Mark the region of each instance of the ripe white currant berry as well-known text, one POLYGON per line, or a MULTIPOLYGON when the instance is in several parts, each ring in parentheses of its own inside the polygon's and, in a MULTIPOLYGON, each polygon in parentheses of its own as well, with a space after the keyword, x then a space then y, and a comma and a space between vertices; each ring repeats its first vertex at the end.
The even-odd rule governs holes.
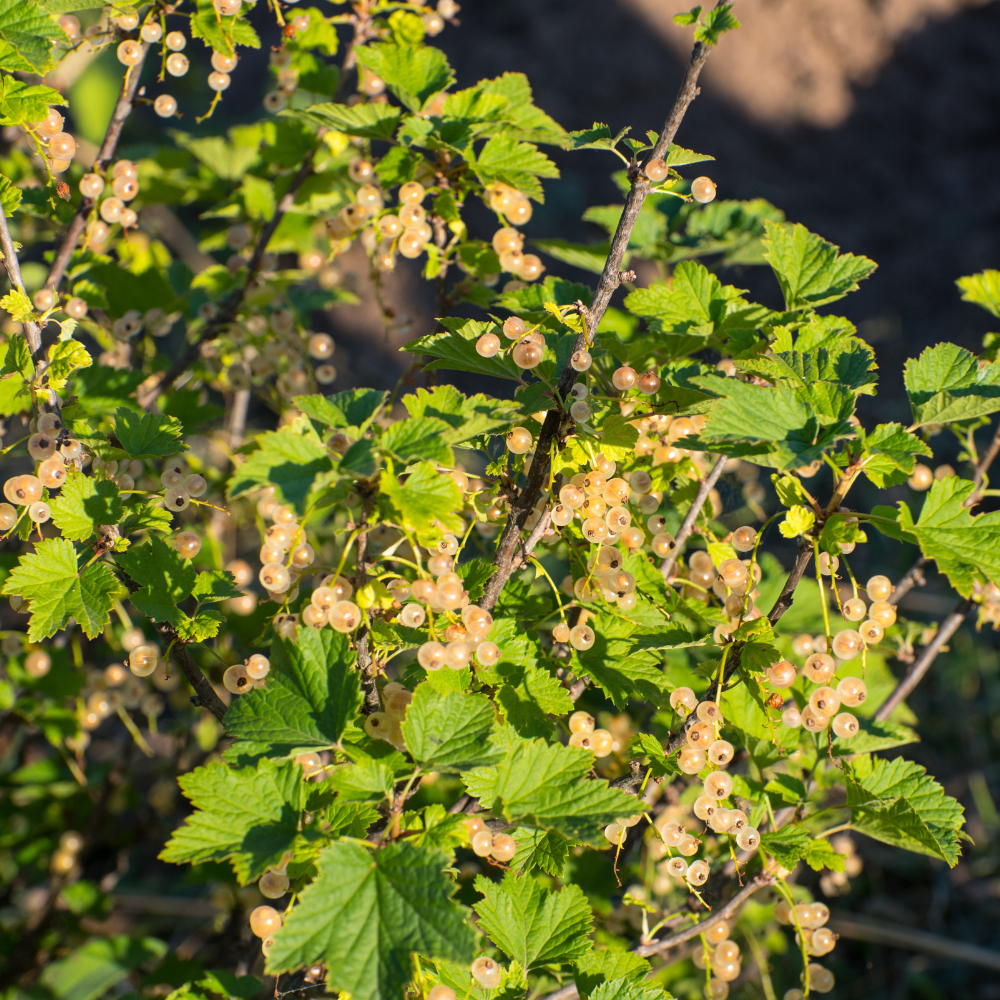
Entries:
POLYGON ((486 358, 492 358, 499 352, 501 345, 500 339, 494 334, 489 332, 482 335, 476 342, 476 350, 479 355, 486 358))
POLYGON ((129 657, 129 667, 132 673, 140 677, 150 676, 156 668, 158 654, 154 647, 147 645, 140 645, 131 650, 129 657))
POLYGON ((515 855, 517 847, 513 837, 504 833, 500 833, 493 836, 491 852, 494 859, 503 863, 510 861, 515 855))
POLYGON ((445 666, 446 656, 446 651, 444 645, 435 641, 430 641, 423 644, 419 647, 417 656, 420 666, 427 670, 431 671, 440 669, 445 666))
POLYGON ((454 990, 443 984, 439 983, 431 988, 427 994, 427 1000, 457 1000, 457 996, 454 990))
POLYGON ((346 600, 342 600, 335 603, 329 612, 329 623, 334 630, 343 633, 353 632, 360 626, 362 619, 361 609, 353 602, 346 600))
POLYGON ((708 700, 704 700, 699 702, 696 708, 696 715, 699 721, 706 723, 722 723, 722 715, 721 710, 716 702, 708 700))
POLYGON ((847 676, 838 683, 837 693, 841 700, 842 705, 848 707, 856 707, 863 703, 867 696, 867 689, 865 683, 860 678, 847 676))
POLYGON ((626 391, 635 385, 638 377, 634 369, 627 366, 622 366, 615 370, 612 376, 612 382, 615 388, 621 391, 626 391))
POLYGON ((868 611, 870 618, 884 628, 888 628, 896 622, 896 612, 893 606, 882 600, 877 600, 871 606, 868 611))
POLYGON ((509 451, 513 454, 524 454, 531 448, 533 441, 532 434, 527 428, 521 427, 515 427, 507 434, 507 446, 509 451))
POLYGON ((258 887, 263 897, 271 899, 278 899, 287 892, 290 884, 287 874, 283 871, 269 870, 262 875, 258 883, 258 887))
POLYGON ((718 801, 725 799, 732 793, 733 782, 731 776, 727 773, 723 771, 715 771, 706 778, 704 785, 704 794, 718 801))
POLYGON ((492 959, 486 956, 480 956, 471 963, 470 971, 473 978, 485 989, 492 989, 499 985, 501 977, 501 967, 492 959))
POLYGON ((767 671, 768 679, 772 686, 779 689, 785 689, 791 687, 794 683, 797 676, 797 672, 795 666, 785 659, 776 663, 771 664, 767 671))
POLYGON ((893 587, 889 578, 883 575, 877 575, 870 578, 866 585, 866 591, 870 599, 875 602, 883 602, 887 600, 892 593, 893 587))
POLYGON ((858 631, 851 629, 846 629, 837 633, 833 639, 833 652, 836 657, 842 660, 849 660, 857 656, 863 646, 862 638, 858 631))
POLYGON ((246 671, 247 675, 250 679, 255 681, 262 680, 266 677, 270 669, 269 658, 261 654, 253 654, 246 662, 246 671))
POLYGON ((827 954, 836 946, 837 936, 827 928, 822 927, 813 931, 809 944, 809 953, 813 955, 820 956, 827 954))
POLYGON ((194 558, 200 552, 202 545, 200 537, 192 531, 182 531, 174 538, 172 543, 175 550, 185 558, 194 558))
POLYGON ((658 392, 661 384, 661 380, 655 371, 650 370, 639 376, 636 383, 636 387, 643 395, 652 395, 658 392))
POLYGON ((658 183, 664 180, 668 176, 669 169, 665 161, 661 158, 657 157, 649 160, 645 165, 644 171, 649 180, 658 183))
POLYGON ((911 489, 918 491, 925 491, 930 488, 934 481, 934 472, 927 466, 918 462, 915 467, 907 482, 911 489))
POLYGON ((829 654, 816 652, 810 655, 806 660, 803 668, 806 676, 811 680, 817 683, 825 683, 833 678, 836 668, 836 662, 829 654))
POLYGON ((708 752, 708 757, 710 761, 718 767, 723 768, 727 766, 733 759, 735 752, 733 745, 725 740, 720 739, 714 741, 709 745, 708 752))
POLYGON ((499 661, 500 655, 500 650, 496 643, 489 641, 479 643, 476 649, 475 654, 477 662, 481 665, 487 667, 493 666, 499 661))
POLYGON ((686 715, 697 707, 698 700, 693 690, 688 687, 678 687, 671 692, 669 702, 672 709, 686 715))
POLYGON ((867 610, 864 600, 859 597, 853 597, 843 603, 843 617, 848 621, 858 621, 864 618, 867 610))
POLYGON ((680 751, 677 758, 677 762, 678 766, 683 773, 690 774, 697 774, 706 766, 707 758, 705 751, 691 746, 685 746, 680 751))
POLYGON ((858 734, 860 727, 857 718, 852 714, 848 712, 843 712, 836 715, 833 719, 832 724, 832 728, 836 736, 844 739, 848 739, 852 738, 858 734))
POLYGON ((253 680, 248 676, 245 665, 240 664, 228 667, 223 676, 223 683, 226 689, 234 694, 242 694, 250 691, 253 687, 253 680))
POLYGON ((167 72, 174 77, 180 77, 186 75, 190 67, 190 63, 188 57, 179 52, 175 52, 167 58, 166 63, 167 72))
POLYGON ((802 727, 806 729, 808 732, 817 733, 825 729, 831 721, 829 716, 820 714, 815 712, 811 705, 806 705, 801 714, 802 727))
POLYGON ((588 371, 592 364, 592 358, 589 352, 585 350, 578 350, 571 355, 570 362, 573 369, 579 372, 588 371))
POLYGON ((62 456, 58 454, 42 462, 38 470, 38 476, 45 487, 49 489, 59 488, 65 483, 67 476, 67 470, 62 456))
POLYGON ((781 718, 783 725, 788 728, 798 728, 802 726, 802 717, 796 705, 793 703, 783 710, 781 718))
POLYGON ((699 721, 688 727, 685 733, 685 738, 688 745, 701 749, 705 749, 712 741, 714 737, 713 727, 709 722, 699 721))
POLYGON ((708 878, 710 871, 708 863, 702 859, 689 864, 685 877, 690 884, 697 886, 704 885, 708 878))
POLYGON ((250 928, 253 934, 263 939, 272 937, 282 925, 281 915, 272 907, 264 905, 256 907, 251 913, 249 918, 250 928))
POLYGON ((25 657, 24 665, 25 670, 31 677, 37 679, 45 676, 49 673, 52 664, 51 657, 45 651, 39 650, 34 650, 25 657))
POLYGON ((489 828, 484 828, 479 830, 472 836, 471 845, 473 851, 477 856, 486 857, 491 853, 493 846, 493 835, 489 828))
POLYGON ((858 628, 858 632, 864 642, 870 645, 877 644, 884 636, 885 631, 882 625, 877 621, 873 619, 867 619, 858 628))
POLYGON ((691 194, 696 201, 703 204, 711 202, 716 196, 716 186, 714 182, 706 176, 697 177, 692 183, 691 188, 691 194))
POLYGON ((744 526, 736 529, 732 536, 731 541, 733 548, 740 552, 749 552, 753 549, 757 539, 757 532, 752 526, 744 526))
POLYGON ((836 713, 840 705, 840 697, 832 687, 822 686, 813 691, 810 696, 809 704, 815 713, 830 716, 836 713))
POLYGON ((834 974, 824 967, 816 963, 810 963, 808 967, 810 987, 814 991, 818 993, 828 993, 834 988, 835 982, 834 974))
POLYGON ((520 368, 529 370, 535 368, 541 361, 543 357, 543 349, 532 340, 526 339, 517 343, 511 351, 511 357, 515 364, 520 368))

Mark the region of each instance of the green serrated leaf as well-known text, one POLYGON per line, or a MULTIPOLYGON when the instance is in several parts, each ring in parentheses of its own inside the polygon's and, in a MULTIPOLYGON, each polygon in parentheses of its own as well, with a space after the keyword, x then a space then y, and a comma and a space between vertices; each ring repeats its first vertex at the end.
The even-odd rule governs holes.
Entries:
POLYGON ((454 75, 443 52, 438 48, 427 46, 399 45, 386 42, 374 42, 355 50, 358 63, 365 67, 385 81, 388 89, 412 112, 419 112, 426 101, 436 94, 447 89, 454 81, 454 75))
POLYGON ((799 224, 789 227, 766 221, 765 256, 777 277, 788 310, 814 308, 837 300, 858 288, 858 282, 869 276, 878 266, 866 257, 839 253, 839 249, 799 224))
POLYGON ((92 535, 97 525, 117 525, 123 510, 117 485, 112 480, 99 480, 70 469, 59 496, 50 498, 49 505, 53 522, 60 530, 65 538, 76 541, 84 541, 92 535))
POLYGON ((473 906, 481 928, 501 950, 527 970, 544 965, 555 965, 573 961, 587 953, 591 947, 592 917, 590 904, 578 885, 567 885, 560 891, 547 890, 537 881, 507 873, 499 884, 480 875, 474 885, 484 898, 473 906))
POLYGON ((75 619, 88 637, 93 638, 100 634, 109 621, 114 601, 122 595, 123 589, 108 567, 102 563, 93 563, 82 570, 78 569, 76 552, 70 540, 49 538, 37 543, 35 551, 22 556, 18 564, 5 579, 2 590, 5 595, 18 595, 30 602, 31 614, 28 636, 32 643, 47 638, 66 626, 71 618, 75 619))
POLYGON ((271 650, 271 667, 265 687, 250 692, 233 701, 226 714, 225 727, 234 738, 265 747, 274 756, 287 755, 296 750, 332 746, 338 742, 360 706, 362 697, 358 675, 354 668, 355 655, 346 636, 328 629, 314 629, 302 627, 295 641, 275 637, 271 650))
POLYGON ((483 695, 457 693, 441 694, 427 681, 417 686, 402 725, 404 741, 414 760, 428 770, 459 771, 495 763, 503 753, 485 740, 494 724, 494 711, 492 701, 483 695))
POLYGON ((159 856, 161 860, 176 863, 214 861, 230 861, 241 884, 246 884, 260 877, 269 866, 280 863, 283 853, 291 849, 297 834, 307 786, 303 780, 301 767, 290 762, 277 763, 264 759, 254 768, 233 769, 219 762, 200 767, 178 779, 183 792, 195 807, 195 812, 175 831, 159 856))
POLYGON ((468 962, 472 957, 473 931, 466 921, 466 911, 451 898, 455 885, 442 871, 450 863, 446 853, 404 842, 389 843, 376 852, 358 842, 338 841, 322 851, 316 864, 318 876, 304 891, 275 938, 266 963, 267 974, 278 974, 320 961, 326 964, 328 989, 349 993, 354 1000, 394 1000, 403 995, 412 977, 413 954, 468 962))
POLYGON ((180 421, 175 418, 158 414, 139 414, 129 408, 121 407, 116 412, 114 423, 115 434, 123 450, 135 459, 144 459, 168 457, 188 449, 183 440, 183 427, 180 421))

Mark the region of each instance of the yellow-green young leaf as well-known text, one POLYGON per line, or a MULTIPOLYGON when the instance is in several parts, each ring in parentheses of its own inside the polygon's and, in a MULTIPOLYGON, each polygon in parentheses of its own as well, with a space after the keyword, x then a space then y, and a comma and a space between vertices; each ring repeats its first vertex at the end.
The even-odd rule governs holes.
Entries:
POLYGON ((30 350, 24 337, 14 336, 9 341, 4 363, 0 371, 0 375, 6 375, 10 373, 20 374, 24 380, 32 379, 34 372, 34 364, 32 360, 30 350))
POLYGON ((866 257, 839 253, 839 249, 799 224, 789 227, 767 220, 765 224, 767 236, 763 242, 766 248, 765 257, 776 275, 784 297, 787 309, 794 310, 817 307, 837 300, 858 288, 858 282, 871 274, 878 265, 866 257))
POLYGON ((932 457, 933 452, 923 440, 897 423, 877 425, 872 432, 863 438, 865 450, 868 454, 864 461, 864 470, 869 479, 880 488, 903 483, 913 471, 917 455, 932 457))
POLYGON ((79 570, 75 550, 70 540, 49 538, 37 543, 35 551, 21 556, 19 565, 12 570, 3 585, 3 594, 20 596, 30 602, 31 614, 28 636, 32 643, 47 638, 66 626, 70 618, 74 618, 90 639, 99 635, 108 623, 114 600, 122 596, 124 590, 106 565, 98 562, 79 570))
POLYGON ((97 525, 117 525, 122 513, 122 506, 117 485, 109 480, 101 480, 70 470, 59 496, 50 498, 49 503, 53 522, 66 538, 76 541, 84 541, 92 535, 97 525))
POLYGON ((265 752, 272 756, 289 755, 294 751, 335 745, 360 707, 362 698, 358 675, 354 667, 355 655, 346 636, 328 629, 303 629, 294 642, 278 637, 272 643, 270 655, 271 666, 266 687, 249 692, 232 702, 226 714, 225 725, 230 736, 258 748, 248 752, 265 752))
POLYGON ((155 937, 138 938, 125 935, 92 938, 60 960, 46 963, 38 980, 47 995, 58 1000, 96 1000, 129 975, 132 970, 152 960, 162 958, 167 951, 166 943, 155 937))
POLYGON ((960 854, 960 840, 969 838, 963 833, 964 809, 958 801, 946 795, 942 787, 919 764, 899 758, 888 761, 864 754, 847 764, 847 803, 851 810, 852 828, 883 842, 944 860, 951 868, 957 864, 960 854))
MULTIPOLYGON (((838 871, 844 871, 844 856, 837 853, 825 838, 811 838, 807 832, 800 827, 789 825, 776 832, 762 834, 761 843, 762 849, 784 867, 791 869, 801 860, 805 860, 810 867, 817 871, 828 868, 838 871)), ((793 804, 800 800, 793 795, 785 800, 793 804)))
POLYGON ((413 954, 468 963, 473 954, 473 931, 467 920, 467 911, 451 898, 456 885, 443 873, 451 859, 440 851, 402 841, 390 843, 376 851, 357 842, 341 840, 324 849, 316 863, 318 877, 304 890, 276 936, 266 961, 267 974, 278 974, 320 961, 326 963, 328 990, 350 993, 352 1000, 396 1000, 403 996, 412 977, 413 954))
POLYGON ((426 770, 459 771, 495 763, 503 753, 486 739, 494 724, 494 709, 491 700, 483 695, 453 692, 448 694, 438 693, 431 684, 425 682, 417 686, 402 725, 404 741, 414 760, 426 770))
POLYGON ((606 419, 601 427, 600 440, 597 447, 609 459, 616 462, 626 461, 632 457, 639 433, 637 429, 626 421, 620 414, 615 413, 606 419))
POLYGON ((433 334, 415 339, 405 345, 404 350, 414 354, 429 355, 435 359, 424 367, 428 370, 441 369, 465 371, 521 382, 521 372, 508 355, 489 358, 479 355, 476 350, 476 342, 485 333, 501 334, 499 327, 494 322, 450 318, 440 321, 450 332, 433 334))
POLYGON ((956 283, 963 293, 962 299, 979 305, 994 315, 1000 317, 1000 270, 988 269, 979 273, 957 279, 956 283))
POLYGON ((178 778, 183 794, 192 801, 195 811, 174 833, 159 856, 161 860, 176 863, 214 861, 230 861, 240 883, 245 885, 258 878, 271 866, 279 863, 284 853, 291 849, 298 832, 307 787, 300 767, 290 762, 278 763, 264 759, 254 768, 233 769, 218 761, 178 778))
POLYGON ((500 884, 482 876, 476 877, 475 888, 484 897, 473 907, 479 919, 479 926, 508 957, 515 960, 526 970, 545 965, 557 965, 574 961, 587 953, 591 947, 592 915, 590 904, 578 885, 569 885, 558 891, 546 889, 538 880, 518 877, 508 871, 500 884))
POLYGON ((241 192, 246 212, 251 219, 268 221, 273 217, 277 204, 273 185, 266 179, 247 173, 243 178, 241 186, 241 192))
MULTIPOLYGON (((22 197, 22 190, 14 185, 7 177, 0 175, 0 201, 5 215, 9 217, 17 210, 21 203, 22 197)), ((15 250, 19 248, 15 243, 15 250)), ((0 259, 2 259, 2 254, 0 254, 0 259)))
POLYGON ((32 317, 34 310, 33 304, 26 294, 17 289, 11 289, 0 301, 0 306, 5 310, 18 322, 22 322, 32 317))
POLYGON ((815 514, 812 509, 803 505, 793 505, 786 513, 785 517, 779 524, 779 531, 785 538, 796 538, 810 531, 815 522, 815 514))
POLYGON ((92 366, 92 358, 82 344, 73 340, 60 340, 51 347, 49 353, 48 383, 51 388, 58 390, 62 389, 68 380, 75 371, 92 366))

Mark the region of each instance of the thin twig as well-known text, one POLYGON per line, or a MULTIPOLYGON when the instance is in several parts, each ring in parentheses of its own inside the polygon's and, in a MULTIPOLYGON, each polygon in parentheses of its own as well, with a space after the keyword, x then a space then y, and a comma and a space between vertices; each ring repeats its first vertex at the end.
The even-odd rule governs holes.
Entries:
MULTIPOLYGON (((549 409, 540 432, 533 462, 519 495, 514 499, 494 557, 495 573, 486 584, 480 606, 491 611, 518 563, 521 531, 548 477, 552 446, 573 423, 561 406, 579 375, 568 361, 559 379, 553 407, 549 409)), ((574 352, 591 342, 614 292, 621 283, 622 261, 641 208, 652 184, 636 163, 628 170, 631 186, 611 246, 601 278, 591 304, 584 314, 586 332, 577 336, 574 352)), ((679 90, 650 158, 663 157, 674 139, 687 110, 699 92, 697 82, 711 48, 697 42, 695 46, 679 90)))
POLYGON ((921 556, 895 586, 892 593, 893 603, 898 605, 904 596, 915 586, 923 586, 926 582, 923 570, 933 561, 929 557, 921 556))
POLYGON ((674 549, 661 565, 661 572, 665 578, 669 578, 677 559, 687 540, 693 532, 694 526, 706 500, 720 477, 728 460, 726 455, 720 455, 715 464, 707 476, 703 479, 677 534, 674 549))
POLYGON ((795 591, 813 555, 811 544, 800 539, 799 549, 795 563, 768 617, 773 626, 792 605, 795 591))
POLYGON ((904 677, 876 712, 875 719, 885 722, 900 703, 910 694, 926 673, 942 648, 962 624, 973 604, 972 599, 963 599, 941 625, 933 639, 911 666, 904 677))
POLYGON ((963 505, 970 508, 980 499, 986 477, 986 473, 995 458, 1000 451, 1000 422, 987 450, 977 465, 973 481, 975 486, 974 491, 963 505))
POLYGON ((934 955, 953 961, 964 962, 1000 971, 1000 953, 964 942, 882 921, 876 923, 851 915, 835 913, 826 925, 839 936, 934 955))
MULTIPOLYGON (((103 140, 90 172, 98 172, 108 165, 114 156, 124 124, 130 113, 146 56, 150 47, 150 43, 139 41, 140 57, 138 62, 127 69, 120 93, 103 140)), ((57 288, 67 268, 96 200, 90 197, 83 197, 80 202, 57 252, 44 286, 53 290, 57 288)))
MULTIPOLYGON (((11 286, 26 295, 18 260, 9 229, 6 216, 0 204, 0 248, 3 252, 4 264, 11 286)), ((39 325, 32 320, 26 320, 23 325, 26 339, 32 358, 39 353, 41 346, 41 335, 39 325)))

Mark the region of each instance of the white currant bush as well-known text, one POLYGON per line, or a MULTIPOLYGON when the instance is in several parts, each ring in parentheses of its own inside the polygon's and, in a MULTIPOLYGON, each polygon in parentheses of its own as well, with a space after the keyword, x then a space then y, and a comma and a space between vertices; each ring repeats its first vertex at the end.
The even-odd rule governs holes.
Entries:
MULTIPOLYGON (((752 979, 792 1000, 833 990, 836 940, 827 903, 861 873, 860 837, 956 865, 964 839, 962 806, 914 761, 880 754, 917 740, 904 700, 973 608, 982 625, 1000 626, 1000 515, 980 512, 995 452, 980 435, 1000 407, 1000 361, 941 342, 905 365, 911 423, 863 424, 855 409, 879 385, 873 350, 832 307, 875 270, 762 202, 719 199, 704 156, 673 142, 707 57, 736 22, 729 3, 678 17, 695 30, 693 57, 663 133, 567 132, 533 103, 529 81, 517 72, 461 87, 433 37, 457 25, 458 3, 335 2, 333 11, 272 4, 269 37, 259 37, 241 0, 99 8, 29 1, 0 12, 4 268, 2 589, 6 596, 0 688, 0 888, 6 994, 71 996, 83 962, 102 985, 181 999, 256 995, 267 977, 277 996, 322 987, 357 1000, 539 996, 617 1000, 676 994, 722 1000, 752 979), (336 262, 352 246, 366 253, 375 290, 409 257, 437 287, 437 331, 405 344, 427 386, 337 391, 335 339, 311 328, 318 310, 355 300, 336 262), (194 946, 163 923, 104 933, 110 893, 132 864, 124 828, 141 821, 162 862, 218 913, 194 946), (588 210, 611 244, 525 239, 523 228, 559 171, 542 147, 611 153, 625 202, 588 210), (116 151, 131 106, 145 100, 161 118, 213 113, 240 76, 240 47, 268 45, 274 82, 259 120, 206 140, 182 132, 129 160, 116 151), (83 167, 64 96, 25 75, 107 47, 124 67, 119 111, 93 163, 83 167), (181 202, 199 207, 202 268, 195 272, 139 227, 144 209, 181 202), (900 601, 933 565, 958 595, 954 613, 937 627, 905 618, 900 601), (771 269, 784 305, 768 309, 719 277, 728 264, 771 269), (908 574, 861 573, 875 533, 920 554, 908 574), (210 49, 209 106, 185 106, 169 89, 210 49), (880 490, 908 483, 907 499, 862 510, 851 505, 859 479, 880 490), (489 376, 509 392, 467 395, 442 379, 447 371, 489 376), (549 275, 541 255, 598 275, 596 287, 549 275), (933 464, 937 434, 961 441, 963 468, 933 464), (18 265, 28 255, 49 269, 29 296, 18 265), (656 261, 662 279, 637 288, 631 259, 656 261), (251 396, 272 429, 245 430, 251 396), (496 217, 484 232, 468 221, 474 206, 496 217)), ((1000 315, 997 271, 961 279, 964 297, 1000 315)))

